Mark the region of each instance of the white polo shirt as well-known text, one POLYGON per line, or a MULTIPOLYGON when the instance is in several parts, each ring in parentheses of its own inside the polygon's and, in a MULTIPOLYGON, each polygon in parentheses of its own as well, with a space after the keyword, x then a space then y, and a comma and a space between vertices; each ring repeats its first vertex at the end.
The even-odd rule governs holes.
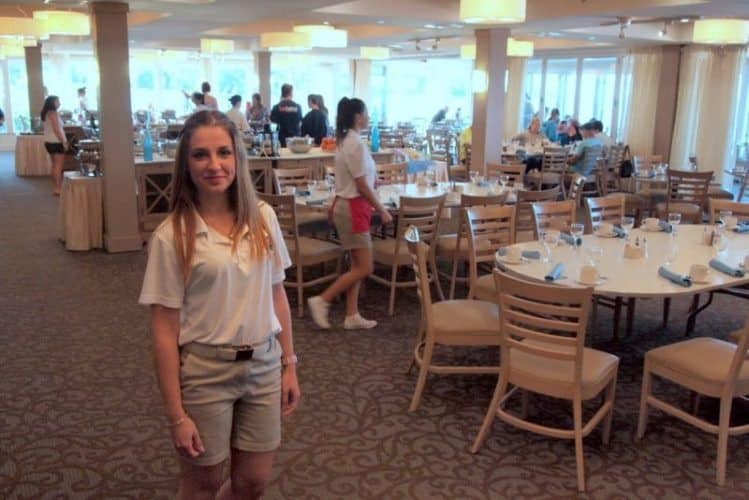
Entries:
POLYGON ((185 284, 174 243, 171 218, 161 224, 151 236, 147 266, 139 303, 146 305, 156 304, 180 310, 180 324, 179 345, 194 342, 215 345, 251 345, 281 331, 281 325, 275 314, 271 285, 283 282, 286 269, 292 264, 274 211, 268 204, 260 202, 260 210, 270 234, 272 247, 267 255, 259 260, 251 260, 247 232, 238 245, 236 253, 232 255, 232 241, 209 227, 196 212, 195 248, 189 281, 185 284))
POLYGON ((349 199, 361 196, 356 186, 355 179, 364 176, 371 189, 375 187, 376 170, 375 163, 366 145, 358 133, 353 130, 349 130, 343 142, 339 147, 335 157, 335 175, 336 195, 342 198, 349 199))

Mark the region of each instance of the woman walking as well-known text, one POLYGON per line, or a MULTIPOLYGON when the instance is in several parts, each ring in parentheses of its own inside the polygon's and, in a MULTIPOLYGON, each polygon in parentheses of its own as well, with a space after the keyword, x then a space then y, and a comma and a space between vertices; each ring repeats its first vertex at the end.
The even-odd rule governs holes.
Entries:
POLYGON ((319 328, 329 329, 328 313, 331 301, 340 294, 346 292, 346 316, 343 325, 344 329, 370 329, 377 325, 376 321, 363 318, 358 311, 358 300, 361 281, 373 272, 372 242, 370 232, 371 217, 374 209, 379 213, 383 224, 391 223, 392 217, 379 200, 374 190, 376 174, 375 163, 360 135, 360 130, 369 126, 369 116, 365 103, 357 98, 344 98, 338 103, 336 128, 338 149, 335 158, 335 185, 336 196, 331 212, 343 248, 350 251, 351 265, 349 271, 341 275, 319 296, 312 297, 308 300, 311 316, 319 328))
POLYGON ((57 110, 60 108, 60 102, 57 96, 51 95, 46 97, 43 107, 40 114, 43 125, 43 134, 45 148, 50 156, 52 164, 52 171, 54 183, 54 195, 59 196, 62 188, 64 157, 64 153, 67 149, 67 139, 64 132, 63 122, 57 110))
POLYGON ((155 364, 172 440, 180 459, 181 473, 178 499, 220 498, 260 498, 270 478, 274 454, 281 440, 281 416, 293 413, 301 396, 296 375, 289 306, 283 286, 284 271, 291 263, 276 217, 269 205, 259 202, 252 187, 244 149, 234 124, 220 111, 199 111, 186 121, 177 150, 170 215, 152 235, 140 303, 151 306, 155 364), (231 457, 230 477, 223 485, 223 463, 231 457))

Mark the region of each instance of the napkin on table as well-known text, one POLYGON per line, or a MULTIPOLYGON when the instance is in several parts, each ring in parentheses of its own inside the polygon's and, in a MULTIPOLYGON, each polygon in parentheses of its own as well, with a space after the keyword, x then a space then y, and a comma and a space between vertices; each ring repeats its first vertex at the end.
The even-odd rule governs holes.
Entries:
POLYGON ((671 232, 672 234, 673 229, 672 225, 666 221, 660 220, 659 220, 658 224, 661 229, 665 232, 670 234, 671 232))
POLYGON ((734 232, 739 233, 749 233, 749 222, 741 222, 734 228, 734 232))
POLYGON ((659 275, 680 286, 685 287, 689 287, 692 285, 691 278, 674 272, 664 266, 660 266, 658 272, 659 275))
POLYGON ((546 281, 551 282, 555 281, 561 278, 564 272, 564 263, 557 263, 544 278, 546 281))
POLYGON ((570 233, 562 232, 560 235, 560 239, 561 239, 566 243, 569 245, 574 246, 581 246, 582 244, 582 238, 576 238, 572 235, 570 233))
MULTIPOLYGON (((542 257, 539 250, 522 250, 522 257, 527 259, 538 260, 542 257)), ((500 248, 497 253, 500 257, 504 257, 507 253, 507 248, 500 248)))
POLYGON ((719 271, 725 274, 738 278, 743 278, 745 274, 744 270, 737 267, 732 266, 716 258, 712 258, 709 263, 710 267, 719 271))
POLYGON ((619 238, 623 238, 626 236, 626 232, 624 230, 619 224, 615 224, 613 227, 613 231, 616 235, 619 238))

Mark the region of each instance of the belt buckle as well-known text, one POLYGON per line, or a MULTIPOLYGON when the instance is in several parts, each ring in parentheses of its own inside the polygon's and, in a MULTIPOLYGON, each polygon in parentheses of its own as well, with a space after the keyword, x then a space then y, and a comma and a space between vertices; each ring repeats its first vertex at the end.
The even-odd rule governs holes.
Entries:
POLYGON ((235 356, 234 361, 246 361, 251 360, 253 355, 254 350, 251 346, 245 345, 247 346, 232 346, 235 351, 235 356))

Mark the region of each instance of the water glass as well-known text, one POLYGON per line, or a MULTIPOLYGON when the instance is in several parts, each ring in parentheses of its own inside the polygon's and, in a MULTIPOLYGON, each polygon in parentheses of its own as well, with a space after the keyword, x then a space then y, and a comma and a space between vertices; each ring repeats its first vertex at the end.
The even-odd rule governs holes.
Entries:
POLYGON ((728 223, 729 218, 732 217, 732 211, 728 210, 721 210, 719 213, 719 220, 724 228, 725 227, 726 227, 728 223))
POLYGON ((716 256, 726 249, 728 244, 727 237, 725 233, 724 227, 721 225, 716 225, 712 242, 712 246, 715 252, 716 256))
POLYGON ((670 238, 667 244, 665 265, 670 266, 676 259, 678 255, 678 246, 674 238, 670 238))
POLYGON ((506 186, 509 181, 509 176, 507 175, 500 175, 499 177, 499 181, 502 187, 503 192, 506 186))
POLYGON ((470 179, 473 184, 476 184, 477 182, 478 171, 472 170, 470 172, 470 179))
POLYGON ((570 233, 575 239, 575 249, 579 248, 578 242, 582 237, 584 230, 584 225, 579 223, 575 223, 570 225, 570 233))
POLYGON ((545 250, 545 256, 543 262, 547 263, 551 261, 551 254, 553 249, 557 247, 560 237, 560 230, 548 229, 546 230, 542 230, 540 236, 542 242, 545 250))
POLYGON ((671 231, 672 236, 676 234, 676 230, 678 225, 680 224, 681 220, 682 217, 680 213, 669 213, 668 216, 668 222, 672 227, 672 233, 671 231))
POLYGON ((621 222, 621 226, 625 233, 625 239, 629 239, 630 232, 631 232, 634 226, 634 218, 630 216, 623 216, 621 222))
POLYGON ((602 248, 598 246, 588 246, 587 251, 590 265, 597 267, 600 263, 602 259, 604 253, 602 248))

